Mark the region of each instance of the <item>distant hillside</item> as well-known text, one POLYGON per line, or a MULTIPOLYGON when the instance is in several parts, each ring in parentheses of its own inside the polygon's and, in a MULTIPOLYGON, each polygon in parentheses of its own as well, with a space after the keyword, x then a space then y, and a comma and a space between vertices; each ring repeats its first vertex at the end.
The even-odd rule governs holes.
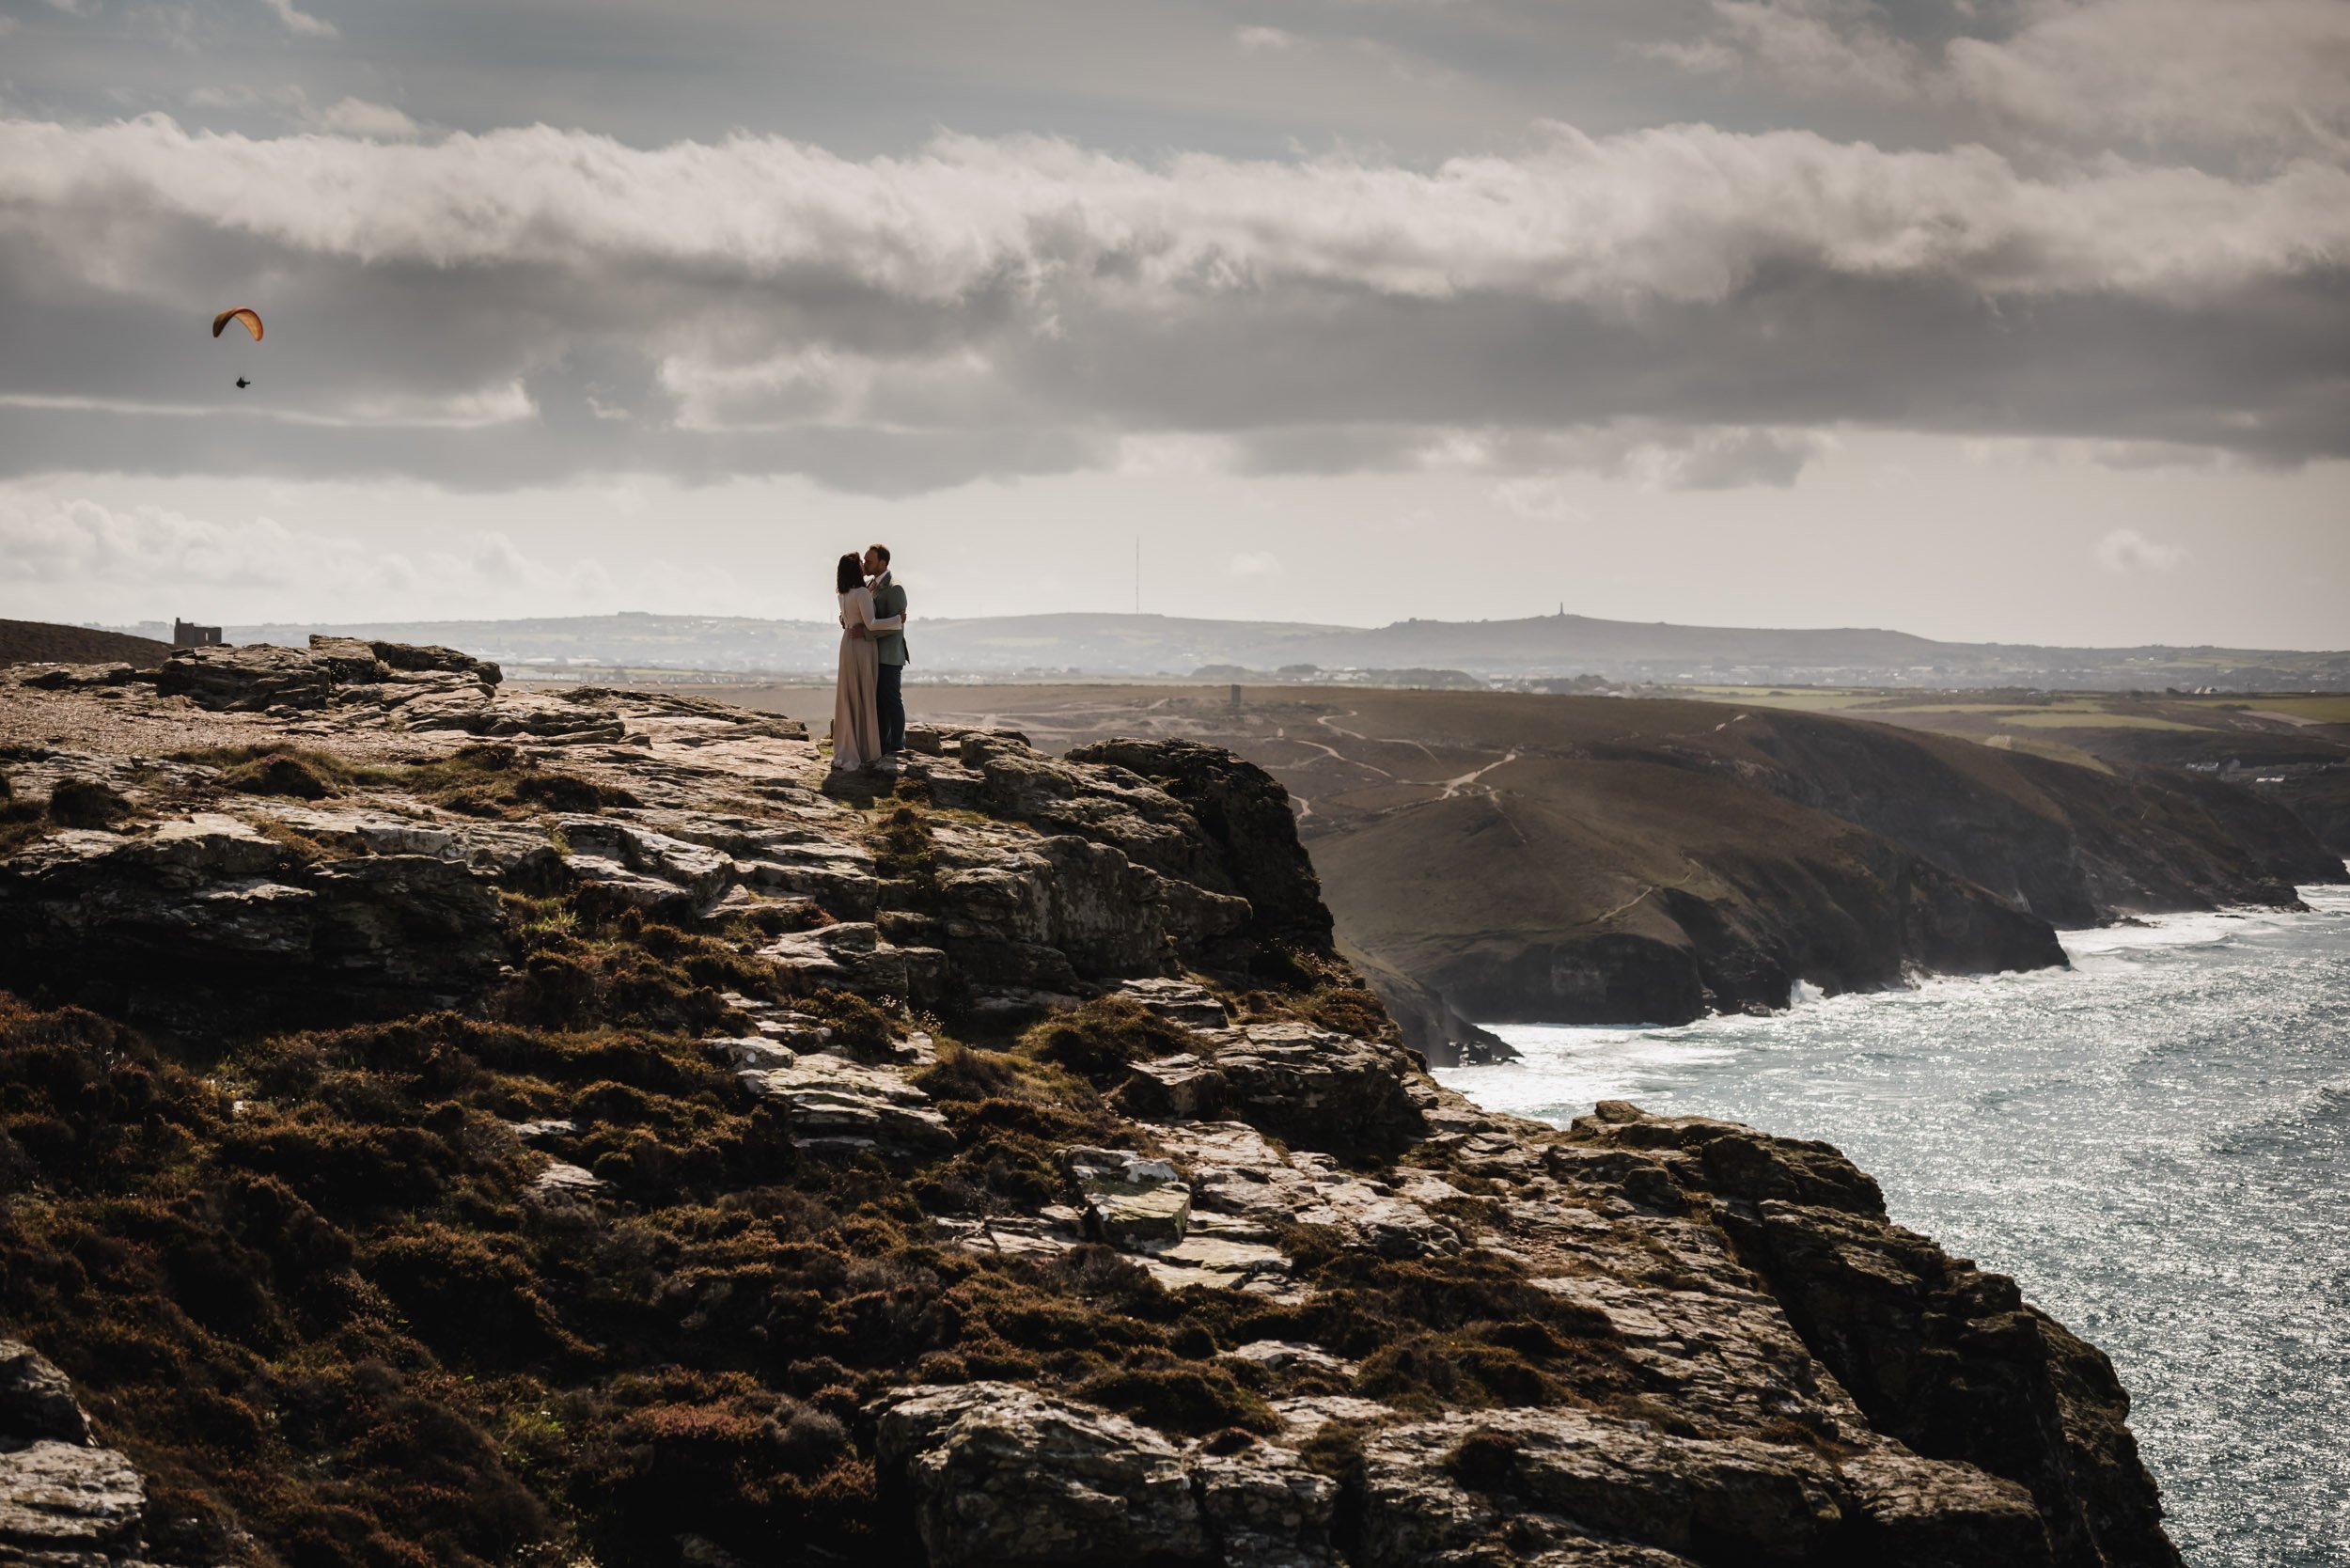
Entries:
POLYGON ((1564 614, 1512 620, 1460 622, 1412 619, 1368 631, 1335 630, 1313 642, 1310 654, 1329 666, 1469 666, 1490 670, 1512 666, 1596 669, 1676 662, 1700 666, 1716 664, 1928 666, 1958 657, 1979 658, 1978 651, 1897 632, 1873 629, 1771 630, 1622 622, 1564 614))
POLYGON ((171 651, 169 642, 110 631, 45 622, 0 619, 0 666, 26 663, 101 663, 126 662, 142 666, 156 664, 171 651))
MULTIPOLYGON (((1209 666, 1336 671, 1463 671, 1484 680, 1527 681, 1590 675, 1620 682, 2101 689, 2350 687, 2350 653, 2175 647, 2098 649, 1941 642, 1882 628, 1768 629, 1624 622, 1574 615, 1475 622, 1408 620, 1379 628, 1090 612, 964 619, 930 619, 917 588, 913 630, 914 679, 953 675, 1186 676, 1209 666)), ((829 620, 628 614, 479 621, 262 624, 228 627, 229 640, 303 645, 313 632, 463 647, 510 666, 780 672, 828 670, 837 657, 838 630, 829 620)))

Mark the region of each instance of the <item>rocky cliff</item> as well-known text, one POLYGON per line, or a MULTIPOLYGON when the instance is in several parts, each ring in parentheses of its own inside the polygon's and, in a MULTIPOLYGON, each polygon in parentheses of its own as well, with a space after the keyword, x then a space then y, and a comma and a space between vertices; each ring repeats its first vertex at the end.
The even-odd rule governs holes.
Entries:
POLYGON ((52 1564, 754 1563, 1293 1565, 2174 1564, 2107 1360, 1987 1274, 1889 1221, 1874 1184, 1828 1147, 1609 1102, 1565 1131, 1486 1114, 1434 1084, 1332 943, 1282 791, 1251 764, 1194 744, 1117 743, 1056 760, 1003 731, 928 729, 901 768, 843 788, 796 726, 700 701, 603 692, 511 694, 492 668, 446 651, 329 642, 306 652, 199 650, 160 672, 47 671, 0 696, 0 1552, 52 1564))
POLYGON ((1797 980, 1830 993, 1894 987, 1917 973, 1986 973, 2063 964, 2057 931, 2148 914, 2248 904, 2297 906, 2296 885, 2340 883, 2344 868, 2288 809, 2210 778, 2155 766, 2094 768, 1852 718, 1694 702, 1392 694, 1365 698, 1332 741, 1261 740, 1243 745, 1299 787, 1320 790, 1305 829, 1343 938, 1483 1022, 1683 1022, 1713 1011, 1783 1008, 1797 980), (1345 789, 1332 787, 1342 765, 1364 772, 1345 789))

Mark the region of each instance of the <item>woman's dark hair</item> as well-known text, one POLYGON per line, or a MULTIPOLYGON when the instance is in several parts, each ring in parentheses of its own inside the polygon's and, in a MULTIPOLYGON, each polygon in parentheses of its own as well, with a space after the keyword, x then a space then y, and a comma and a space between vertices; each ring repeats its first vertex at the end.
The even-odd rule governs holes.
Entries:
POLYGON ((837 592, 845 593, 864 585, 861 558, 857 554, 850 553, 839 557, 837 569, 837 592))

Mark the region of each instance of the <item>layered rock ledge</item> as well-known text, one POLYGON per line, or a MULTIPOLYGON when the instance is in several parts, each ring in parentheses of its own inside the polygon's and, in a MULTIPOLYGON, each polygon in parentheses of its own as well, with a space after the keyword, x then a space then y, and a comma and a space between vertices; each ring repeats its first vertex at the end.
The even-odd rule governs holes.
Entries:
POLYGON ((177 656, 157 680, 102 672, 0 689, 0 1318, 25 1344, 0 1345, 0 1556, 63 1564, 902 1561, 953 1568, 1023 1564, 2064 1565, 2175 1564, 2107 1359, 1989 1274, 1891 1222, 1873 1181, 1828 1147, 1610 1101, 1565 1130, 1486 1113, 1437 1086, 1340 955, 1279 788, 1250 764, 1190 743, 1115 743, 1058 760, 998 730, 937 730, 885 775, 841 783, 798 728, 717 705, 622 691, 515 693, 462 653, 331 643, 177 656))

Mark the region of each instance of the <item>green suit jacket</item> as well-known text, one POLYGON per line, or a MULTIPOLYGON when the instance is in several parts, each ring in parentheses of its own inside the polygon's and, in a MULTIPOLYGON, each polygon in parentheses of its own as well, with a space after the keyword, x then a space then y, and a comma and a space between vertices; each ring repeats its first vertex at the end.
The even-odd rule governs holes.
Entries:
MULTIPOLYGON (((885 572, 873 588, 876 619, 888 619, 902 616, 907 608, 907 594, 891 574, 885 572)), ((892 666, 904 666, 910 662, 902 631, 874 634, 879 664, 892 666)))

